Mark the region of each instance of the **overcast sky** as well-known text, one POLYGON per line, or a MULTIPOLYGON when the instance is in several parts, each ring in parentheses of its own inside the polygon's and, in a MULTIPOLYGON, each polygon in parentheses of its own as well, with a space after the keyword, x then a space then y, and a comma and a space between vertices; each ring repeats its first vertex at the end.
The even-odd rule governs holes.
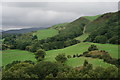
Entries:
POLYGON ((49 27, 51 26, 59 23, 70 22, 82 16, 92 16, 109 12, 114 12, 118 10, 118 3, 116 2, 87 2, 68 2, 8 2, 4 2, 2 5, 2 28, 3 30, 16 29, 26 28, 35 27, 49 27))

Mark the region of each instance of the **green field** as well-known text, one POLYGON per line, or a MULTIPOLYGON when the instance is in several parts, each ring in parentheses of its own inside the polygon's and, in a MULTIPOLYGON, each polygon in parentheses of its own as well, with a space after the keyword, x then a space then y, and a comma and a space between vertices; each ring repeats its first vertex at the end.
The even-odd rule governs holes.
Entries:
MULTIPOLYGON (((90 63, 95 67, 100 66, 105 68, 109 66, 111 66, 111 64, 109 64, 102 61, 104 60, 98 59, 88 58, 84 57, 80 57, 78 58, 71 58, 66 61, 65 64, 69 66, 76 67, 82 66, 84 62, 84 60, 86 60, 90 63)), ((114 65, 112 65, 112 66, 113 66, 114 65)))
POLYGON ((58 31, 54 29, 52 29, 48 28, 50 29, 39 30, 35 33, 32 35, 37 35, 37 36, 39 40, 49 38, 47 37, 52 37, 58 34, 58 31))
MULTIPOLYGON (((69 47, 63 48, 65 49, 60 49, 54 50, 46 51, 47 55, 46 53, 45 61, 55 61, 55 57, 59 54, 62 53, 66 53, 64 54, 73 56, 75 54, 81 54, 86 51, 87 51, 88 47, 92 44, 98 45, 97 46, 100 50, 104 50, 109 52, 112 57, 117 58, 118 58, 118 45, 108 44, 104 44, 92 43, 86 42, 84 43, 80 43, 69 47)), ((74 67, 82 65, 85 59, 89 61, 89 62, 93 64, 93 66, 96 66, 94 67, 98 66, 107 67, 111 65, 111 64, 106 63, 101 60, 102 59, 98 59, 88 58, 83 57, 79 58, 73 58, 67 59, 69 60, 64 63, 70 66, 74 67)))
MULTIPOLYGON (((103 44, 91 43, 87 42, 83 43, 83 42, 69 47, 63 48, 65 49, 61 49, 46 51, 46 53, 47 53, 45 57, 45 61, 55 61, 55 57, 60 53, 65 53, 66 55, 70 55, 72 56, 74 54, 81 54, 85 51, 87 51, 88 47, 92 44, 93 44, 97 45, 100 50, 105 50, 109 52, 112 57, 117 58, 118 58, 118 45, 108 44, 103 44)), ((11 61, 15 61, 17 60, 22 61, 27 60, 36 61, 34 57, 34 54, 30 52, 26 51, 18 50, 4 50, 2 53, 2 58, 3 64, 2 64, 3 66, 7 64, 13 62, 11 61)), ((106 67, 110 65, 108 64, 103 62, 102 60, 98 59, 94 59, 82 57, 80 58, 71 58, 67 60, 65 64, 66 64, 73 67, 77 66, 82 65, 84 60, 86 59, 87 60, 95 66, 99 66, 100 65, 104 67, 106 67)), ((2 63, 1 61, 0 63, 2 63)))
POLYGON ((22 61, 27 60, 36 61, 35 57, 34 59, 34 54, 30 52, 26 51, 18 50, 4 50, 2 53, 2 59, 3 65, 2 63, 3 66, 7 64, 12 62, 13 61, 17 61, 15 60, 22 61))
POLYGON ((88 47, 92 44, 98 45, 96 46, 100 49, 98 50, 103 50, 108 51, 111 56, 115 58, 118 58, 118 45, 108 44, 104 44, 92 43, 88 42, 82 43, 84 42, 77 44, 69 47, 63 48, 65 49, 60 49, 54 50, 46 51, 47 54, 46 55, 45 60, 53 61, 56 59, 54 59, 57 54, 61 53, 65 53, 67 55, 81 54, 86 51, 87 51, 88 47))
POLYGON ((76 40, 80 40, 82 42, 90 35, 87 33, 84 34, 75 38, 76 40))
POLYGON ((96 19, 100 16, 102 15, 97 15, 95 16, 84 16, 85 18, 91 21, 92 21, 96 19))

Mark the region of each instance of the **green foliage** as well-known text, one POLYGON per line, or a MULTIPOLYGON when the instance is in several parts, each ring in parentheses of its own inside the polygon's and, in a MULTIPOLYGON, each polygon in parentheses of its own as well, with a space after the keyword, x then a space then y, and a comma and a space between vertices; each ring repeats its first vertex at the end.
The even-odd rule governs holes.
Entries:
POLYGON ((57 76, 56 75, 58 71, 58 69, 56 64, 51 62, 42 62, 44 61, 37 63, 34 67, 34 71, 33 69, 34 74, 38 75, 39 78, 42 79, 46 76, 50 74, 53 74, 53 76, 57 76))
POLYGON ((69 38, 71 38, 69 39, 77 37, 81 35, 82 35, 84 26, 89 23, 89 20, 86 19, 82 17, 70 23, 65 26, 65 29, 61 30, 60 33, 57 38, 59 39, 57 40, 61 40, 61 39, 65 40, 69 38))
POLYGON ((38 38, 35 34, 32 38, 34 40, 38 38))
POLYGON ((107 37, 103 35, 99 36, 96 36, 94 41, 92 42, 99 43, 106 43, 107 41, 107 37))
POLYGON ((103 74, 104 75, 103 78, 118 78, 118 75, 115 74, 118 74, 118 68, 114 67, 109 67, 107 68, 106 68, 103 74))
POLYGON ((105 26, 107 22, 111 17, 112 15, 113 17, 113 13, 107 13, 105 14, 104 14, 99 17, 91 22, 87 25, 86 26, 86 31, 84 32, 89 33, 90 33, 94 31, 95 31, 103 26, 105 26))
POLYGON ((99 67, 93 68, 91 63, 90 65, 89 63, 85 66, 84 67, 80 66, 79 68, 81 69, 77 70, 75 69, 77 68, 69 68, 69 67, 64 65, 60 63, 56 63, 41 61, 34 65, 34 64, 27 63, 25 62, 21 62, 13 65, 9 68, 7 69, 3 69, 3 74, 2 72, 3 79, 6 79, 11 78, 9 79, 17 78, 22 79, 27 78, 31 78, 38 79, 38 78, 42 80, 51 78, 54 79, 58 78, 63 79, 68 78, 66 79, 71 78, 92 78, 96 79, 99 78, 104 78, 108 79, 113 78, 118 78, 118 68, 114 67, 109 67, 105 68, 99 67))
POLYGON ((72 58, 71 55, 67 55, 67 58, 72 58))
POLYGON ((55 57, 56 61, 63 63, 68 59, 66 58, 65 54, 60 54, 55 57))
POLYGON ((11 79, 16 78, 20 78, 18 79, 25 78, 38 78, 37 75, 32 74, 32 76, 30 73, 26 73, 29 72, 27 71, 33 68, 33 64, 26 63, 22 62, 23 63, 16 64, 8 69, 9 70, 3 70, 3 76, 2 74, 3 79, 6 78, 13 78, 11 79))
POLYGON ((87 66, 88 65, 88 61, 86 60, 85 59, 83 66, 87 66))
POLYGON ((43 60, 41 59, 44 58, 46 53, 45 52, 44 50, 40 49, 36 51, 38 52, 35 53, 35 58, 39 61, 43 60))
MULTIPOLYGON (((92 24, 95 25, 93 26, 97 26, 97 28, 91 31, 91 33, 87 39, 85 40, 87 41, 99 43, 109 43, 116 44, 120 44, 120 40, 119 42, 120 38, 117 36, 119 35, 119 31, 120 27, 118 23, 119 23, 118 16, 118 12, 114 12, 116 13, 111 13, 105 14, 100 17, 99 17, 98 21, 95 22, 94 20, 92 24), (104 21, 103 20, 101 24, 100 20, 101 21, 102 18, 104 21), (99 22, 98 24, 95 23, 99 22)), ((91 25, 91 26, 89 25, 90 27, 94 27, 91 25)))
POLYGON ((91 51, 98 50, 97 46, 95 45, 91 45, 88 49, 88 51, 91 51))

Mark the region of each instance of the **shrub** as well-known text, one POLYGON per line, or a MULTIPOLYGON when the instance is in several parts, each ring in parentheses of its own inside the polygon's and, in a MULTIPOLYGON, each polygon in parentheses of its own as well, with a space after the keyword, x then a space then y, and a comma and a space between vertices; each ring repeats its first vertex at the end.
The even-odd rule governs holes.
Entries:
POLYGON ((71 58, 71 55, 67 55, 67 58, 71 58))
POLYGON ((68 59, 66 58, 65 54, 60 54, 55 57, 56 61, 63 63, 68 59))
POLYGON ((44 58, 45 54, 46 54, 44 50, 40 49, 36 51, 38 52, 35 53, 35 58, 39 61, 41 61, 41 58, 44 58))
POLYGON ((98 50, 97 46, 95 45, 91 45, 88 49, 88 51, 91 51, 98 50))

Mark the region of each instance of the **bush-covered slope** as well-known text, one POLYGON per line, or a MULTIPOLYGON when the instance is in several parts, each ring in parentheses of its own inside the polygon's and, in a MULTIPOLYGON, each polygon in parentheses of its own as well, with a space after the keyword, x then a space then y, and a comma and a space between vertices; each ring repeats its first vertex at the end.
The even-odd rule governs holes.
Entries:
POLYGON ((112 17, 114 13, 108 13, 104 14, 100 16, 96 19, 92 21, 92 22, 87 25, 86 26, 86 31, 84 32, 90 33, 101 27, 105 26, 108 21, 111 17, 111 15, 112 17))
POLYGON ((92 32, 91 32, 90 36, 85 40, 88 41, 99 43, 109 43, 116 44, 120 44, 120 38, 118 37, 119 35, 118 31, 120 31, 120 25, 118 21, 118 12, 114 13, 110 13, 103 15, 99 18, 98 17, 97 21, 94 21, 92 22, 95 23, 91 25, 91 24, 88 26, 86 27, 91 27, 89 26, 93 27, 96 26, 97 28, 92 32), (103 20, 102 23, 100 23, 102 22, 98 20, 101 19, 99 20, 103 20), (97 22, 98 21, 100 22, 98 24, 96 24, 97 22), (92 26, 93 25, 95 26, 92 26))
POLYGON ((65 28, 58 33, 60 34, 56 36, 56 39, 61 40, 72 39, 79 36, 83 34, 83 30, 85 25, 87 25, 90 21, 87 19, 83 17, 80 17, 80 18, 64 26, 65 28))

